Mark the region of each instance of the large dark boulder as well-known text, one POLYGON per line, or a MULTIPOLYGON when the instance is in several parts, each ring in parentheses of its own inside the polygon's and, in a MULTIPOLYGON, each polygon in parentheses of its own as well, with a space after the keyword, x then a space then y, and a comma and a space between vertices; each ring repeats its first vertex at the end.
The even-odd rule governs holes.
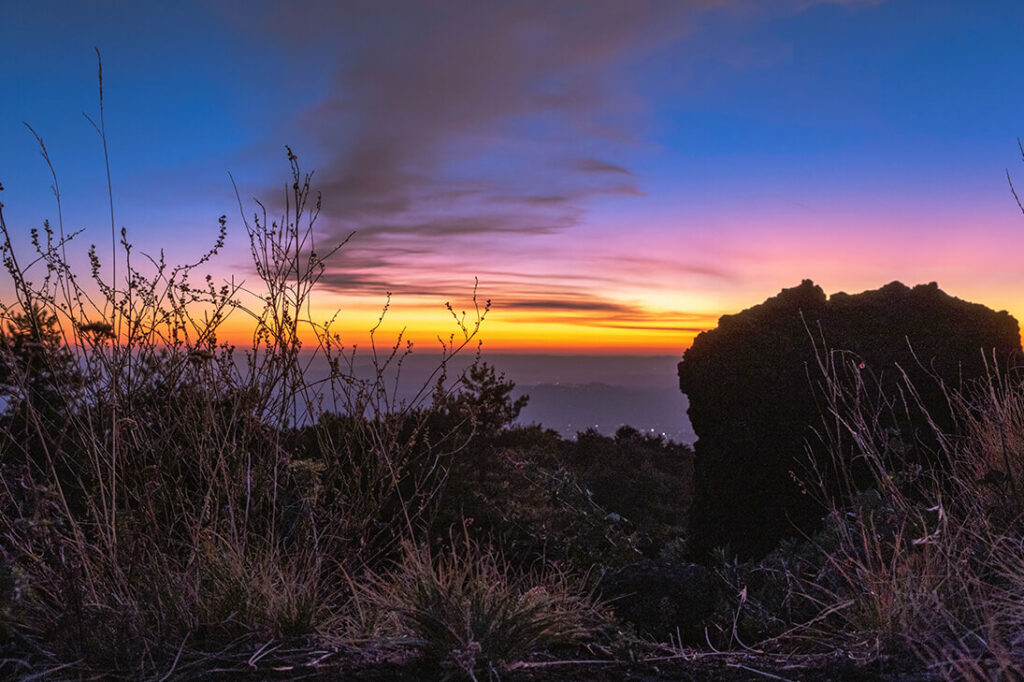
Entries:
MULTIPOLYGON (((688 415, 698 439, 695 445, 695 496, 691 521, 692 547, 700 555, 717 546, 726 546, 742 557, 758 557, 770 551, 782 537, 811 532, 819 525, 823 509, 801 489, 799 479, 806 470, 808 445, 814 457, 815 438, 812 429, 822 425, 822 409, 817 387, 822 377, 815 356, 823 347, 853 352, 881 391, 894 391, 902 368, 920 392, 925 407, 940 421, 949 410, 937 378, 954 387, 986 374, 985 356, 995 355, 1001 369, 1020 360, 1021 344, 1018 322, 1005 311, 999 312, 946 295, 935 283, 909 288, 898 282, 856 295, 838 293, 827 299, 822 289, 807 279, 803 283, 738 314, 722 316, 716 329, 700 333, 679 364, 680 388, 689 398, 688 415)), ((913 424, 901 424, 911 442, 921 442, 913 424)))

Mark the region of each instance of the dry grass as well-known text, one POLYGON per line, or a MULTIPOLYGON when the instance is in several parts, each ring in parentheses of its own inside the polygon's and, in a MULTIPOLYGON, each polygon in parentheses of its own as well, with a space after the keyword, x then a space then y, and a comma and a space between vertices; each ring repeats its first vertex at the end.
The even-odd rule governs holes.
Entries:
POLYGON ((929 669, 946 678, 981 680, 1024 678, 1024 499, 1020 494, 1024 432, 1024 388, 1017 377, 992 371, 988 381, 960 388, 943 387, 955 428, 943 431, 924 413, 931 432, 909 444, 891 424, 924 410, 915 388, 906 381, 888 397, 873 389, 854 359, 841 353, 822 355, 822 392, 827 398, 828 411, 822 435, 832 457, 830 474, 819 468, 814 489, 829 508, 829 529, 837 535, 837 546, 827 549, 825 569, 802 587, 804 597, 821 605, 823 617, 801 635, 811 634, 832 645, 866 650, 875 655, 914 655, 929 669), (840 477, 856 467, 868 474, 870 484, 856 486, 851 476, 840 477), (913 463, 906 458, 909 448, 927 449, 926 463, 913 463))
POLYGON ((482 671, 493 674, 535 652, 591 639, 606 625, 607 617, 600 606, 572 577, 551 567, 527 573, 518 572, 492 550, 466 540, 438 553, 408 544, 395 570, 371 577, 359 587, 358 596, 364 610, 363 617, 391 640, 416 648, 426 660, 473 678, 482 671))
POLYGON ((348 613, 352 591, 345 575, 359 573, 417 539, 422 520, 431 510, 445 477, 444 458, 464 447, 471 429, 428 430, 432 400, 446 397, 446 362, 473 342, 488 307, 474 305, 475 319, 458 318, 437 369, 412 401, 399 402, 392 381, 412 347, 401 339, 381 349, 372 334, 368 354, 377 371, 369 379, 356 377, 356 352, 333 331, 331 322, 311 319, 310 299, 329 258, 341 245, 322 248, 313 242, 320 203, 289 149, 290 175, 280 218, 270 219, 262 205, 244 222, 257 279, 254 284, 216 283, 199 270, 223 248, 228 221, 222 216, 213 246, 193 263, 176 266, 135 251, 125 230, 113 235, 108 256, 90 246, 88 273, 74 270, 76 235, 64 232, 57 172, 53 172, 58 221, 32 233, 32 252, 25 257, 0 212, 0 253, 14 298, 0 303, 0 377, 7 406, 0 422, 0 602, 4 637, 0 668, 13 675, 49 670, 72 676, 101 670, 133 677, 158 677, 188 668, 187 661, 247 659, 268 642, 297 637, 328 637, 348 613), (219 329, 230 315, 249 316, 255 333, 243 352, 219 340, 219 329), (303 425, 313 445, 296 453, 292 436, 303 425), (330 367, 329 375, 313 382, 309 369, 314 362, 330 367), (319 418, 328 410, 341 414, 328 423, 319 418))

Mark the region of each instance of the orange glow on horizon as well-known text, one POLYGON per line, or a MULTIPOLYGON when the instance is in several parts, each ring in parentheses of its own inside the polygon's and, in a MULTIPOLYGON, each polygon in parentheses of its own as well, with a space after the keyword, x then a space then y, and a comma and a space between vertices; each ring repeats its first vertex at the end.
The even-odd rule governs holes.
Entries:
MULTIPOLYGON (((802 278, 777 276, 756 293, 740 291, 714 298, 720 309, 700 314, 699 318, 674 319, 671 311, 640 311, 635 322, 619 324, 598 314, 550 314, 496 308, 489 311, 467 348, 474 350, 480 342, 485 352, 519 353, 676 355, 685 351, 701 331, 716 328, 720 316, 738 313, 778 294, 781 289, 797 286, 802 278)), ((389 349, 400 339, 403 346, 411 341, 416 352, 433 352, 440 349, 442 343, 459 345, 464 339, 462 331, 443 305, 410 297, 396 299, 381 321, 382 301, 369 297, 361 297, 341 307, 332 327, 345 347, 369 348, 370 330, 377 326, 373 339, 379 351, 389 349)), ((1024 304, 1005 290, 982 288, 975 283, 959 281, 938 284, 947 294, 997 310, 1007 310, 1019 321, 1024 319, 1024 304)), ((220 326, 218 340, 243 348, 251 345, 254 324, 251 316, 237 311, 220 326)), ((860 283, 861 278, 839 277, 813 280, 830 296, 840 291, 855 293, 883 286, 893 280, 860 283)), ((335 313, 321 295, 321 303, 311 311, 314 321, 320 325, 335 313)), ((306 347, 316 343, 312 331, 307 325, 301 336, 306 347)), ((466 329, 472 333, 476 324, 471 307, 465 318, 466 329)), ((927 282, 923 280, 902 279, 909 287, 927 282)), ((463 311, 452 302, 458 314, 463 311)))
MULTIPOLYGON (((469 343, 472 350, 481 342, 484 350, 492 352, 572 354, 680 354, 688 347, 700 330, 678 330, 659 328, 633 328, 625 329, 590 324, 582 320, 577 323, 534 321, 502 315, 500 311, 490 311, 469 343)), ((390 311, 373 335, 378 349, 389 349, 401 338, 402 346, 411 341, 416 351, 439 350, 442 343, 460 345, 465 339, 462 331, 445 310, 427 306, 390 311)), ((380 312, 361 311, 342 311, 335 321, 332 330, 346 347, 369 348, 370 331, 378 321, 380 312)), ((252 344, 254 323, 251 317, 236 314, 228 318, 219 328, 218 341, 244 348, 252 344)), ((306 347, 316 344, 314 332, 307 324, 300 334, 306 347)), ((329 315, 316 315, 314 319, 320 325, 329 315)), ((471 334, 474 329, 467 316, 467 329, 471 334)))

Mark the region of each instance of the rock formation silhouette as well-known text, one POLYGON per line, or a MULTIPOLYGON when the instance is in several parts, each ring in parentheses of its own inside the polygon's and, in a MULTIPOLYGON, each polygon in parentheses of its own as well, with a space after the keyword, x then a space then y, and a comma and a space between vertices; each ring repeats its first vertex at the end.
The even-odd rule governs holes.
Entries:
MULTIPOLYGON (((816 439, 812 429, 822 424, 820 401, 816 401, 816 386, 821 379, 814 348, 852 351, 878 381, 878 390, 894 390, 899 376, 898 364, 918 389, 924 406, 938 419, 950 417, 938 378, 955 387, 986 374, 985 354, 1003 369, 1021 359, 1021 341, 1018 323, 1011 315, 949 296, 934 283, 909 288, 898 282, 856 295, 837 293, 828 298, 811 280, 806 281, 740 313, 721 317, 717 328, 699 334, 679 365, 680 388, 689 398, 688 415, 698 439, 695 445, 695 496, 691 521, 692 548, 698 556, 722 545, 744 558, 757 558, 769 552, 781 538, 817 529, 824 510, 800 488, 800 474, 807 470, 808 444, 813 458, 816 439)), ((915 425, 903 424, 909 442, 921 442, 915 425)))

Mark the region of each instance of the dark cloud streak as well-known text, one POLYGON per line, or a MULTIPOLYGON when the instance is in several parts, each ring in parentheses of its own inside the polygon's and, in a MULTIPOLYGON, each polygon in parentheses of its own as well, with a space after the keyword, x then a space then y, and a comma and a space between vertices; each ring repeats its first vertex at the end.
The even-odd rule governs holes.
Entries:
MULTIPOLYGON (((591 200, 600 197, 643 197, 643 187, 627 165, 617 161, 644 138, 643 106, 633 107, 635 61, 689 35, 704 10, 723 8, 738 15, 795 13, 820 2, 856 5, 879 0, 662 0, 520 0, 509 2, 402 0, 311 0, 298 11, 290 4, 275 1, 262 16, 266 35, 290 40, 294 46, 318 45, 315 69, 326 69, 328 87, 318 105, 301 114, 303 125, 326 161, 318 164, 317 185, 325 197, 320 226, 325 241, 339 241, 355 229, 355 238, 323 277, 328 288, 344 293, 392 291, 445 296, 441 290, 491 267, 511 271, 547 247, 544 238, 580 225, 591 200), (490 258, 482 267, 474 257, 483 252, 490 258)), ((520 277, 495 285, 496 304, 519 310, 530 310, 529 294, 548 302, 548 311, 569 309, 599 311, 604 303, 564 294, 561 275, 526 283, 520 277)), ((648 275, 651 264, 609 258, 602 266, 622 279, 632 273, 648 275)), ((709 264, 679 264, 674 271, 729 280, 733 275, 709 264)))
POLYGON ((587 0, 519 0, 510 3, 377 0, 315 3, 300 16, 281 6, 271 11, 266 23, 296 41, 328 40, 337 62, 329 91, 318 106, 304 114, 305 124, 327 156, 327 164, 318 169, 318 186, 325 198, 323 224, 328 239, 356 230, 361 247, 387 249, 399 243, 439 253, 450 252, 452 238, 545 235, 579 224, 588 199, 602 195, 644 197, 627 167, 593 155, 596 148, 606 157, 635 135, 636 117, 621 107, 615 91, 627 82, 625 68, 632 58, 686 34, 692 10, 714 2, 587 0))
POLYGON ((586 173, 608 173, 626 175, 633 175, 633 173, 624 167, 592 158, 579 159, 573 166, 575 170, 586 173))
POLYGON ((575 299, 568 300, 550 299, 524 299, 499 303, 499 308, 535 311, 569 311, 592 312, 621 313, 631 311, 631 307, 616 303, 597 300, 575 299))

